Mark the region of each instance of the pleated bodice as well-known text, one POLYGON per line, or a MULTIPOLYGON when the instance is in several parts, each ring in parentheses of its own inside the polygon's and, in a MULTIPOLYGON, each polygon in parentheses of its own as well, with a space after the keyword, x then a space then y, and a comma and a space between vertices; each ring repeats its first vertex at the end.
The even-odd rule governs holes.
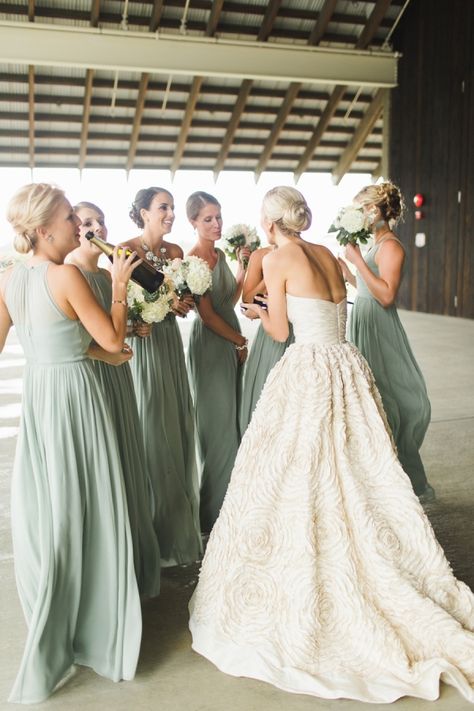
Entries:
POLYGON ((56 304, 51 296, 47 282, 47 272, 50 262, 42 262, 32 265, 25 263, 16 264, 8 281, 5 292, 6 304, 13 321, 27 361, 39 364, 55 364, 76 361, 84 359, 91 340, 90 336, 79 320, 73 320, 67 317, 56 304))

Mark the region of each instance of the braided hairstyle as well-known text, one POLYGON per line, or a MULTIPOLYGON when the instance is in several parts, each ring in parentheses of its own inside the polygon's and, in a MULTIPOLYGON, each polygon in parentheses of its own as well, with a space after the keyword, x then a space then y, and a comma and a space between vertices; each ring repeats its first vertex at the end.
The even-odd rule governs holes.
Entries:
POLYGON ((379 184, 366 186, 356 195, 355 200, 362 205, 372 205, 379 208, 383 219, 391 225, 395 224, 402 218, 405 208, 403 197, 398 187, 392 183, 387 181, 379 184))

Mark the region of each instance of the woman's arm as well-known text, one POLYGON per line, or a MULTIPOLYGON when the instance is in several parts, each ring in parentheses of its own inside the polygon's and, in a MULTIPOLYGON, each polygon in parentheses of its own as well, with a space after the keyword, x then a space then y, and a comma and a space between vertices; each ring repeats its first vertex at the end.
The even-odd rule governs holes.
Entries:
POLYGON ((243 302, 252 302, 256 294, 261 293, 266 293, 266 287, 263 279, 262 260, 268 251, 267 247, 253 252, 250 257, 248 267, 246 273, 243 287, 242 298, 243 302))
POLYGON ((234 344, 236 346, 242 346, 246 344, 247 340, 242 334, 234 329, 220 316, 216 313, 213 307, 210 295, 207 294, 200 297, 197 309, 204 325, 218 335, 234 344))
POLYGON ((258 314, 265 330, 274 340, 281 342, 285 342, 289 335, 289 325, 287 316, 286 295, 286 279, 284 271, 284 265, 277 252, 266 254, 262 262, 264 281, 267 288, 268 299, 267 300, 268 310, 266 310, 256 304, 250 303, 245 304, 246 308, 258 314))
POLYGON ((366 284, 370 292, 379 303, 385 308, 391 306, 395 301, 401 281, 402 271, 405 255, 403 248, 396 240, 390 239, 385 242, 380 248, 376 256, 376 261, 379 271, 379 278, 375 275, 365 262, 358 246, 347 245, 346 250, 346 258, 355 265, 361 277, 366 284))
POLYGON ((344 260, 338 257, 338 262, 341 268, 342 273, 344 280, 350 284, 355 288, 357 283, 355 275, 352 273, 347 264, 344 260))
POLYGON ((112 267, 112 303, 110 315, 106 313, 99 304, 87 281, 78 268, 73 265, 58 265, 48 279, 53 295, 58 303, 70 318, 78 318, 95 341, 106 350, 115 353, 119 353, 123 346, 126 333, 127 313, 127 298, 126 291, 128 280, 133 270, 142 261, 132 262, 137 253, 132 253, 129 257, 125 257, 125 249, 118 256, 116 247, 112 267))
POLYGON ((2 290, 2 286, 0 283, 0 352, 2 352, 5 345, 6 339, 9 331, 12 325, 12 321, 9 313, 6 306, 3 295, 2 290))
POLYGON ((118 353, 111 353, 103 349, 102 347, 95 343, 91 343, 87 352, 88 357, 94 360, 98 360, 114 366, 120 366, 131 359, 133 355, 132 349, 126 344, 123 345, 122 350, 118 353))
POLYGON ((248 247, 243 247, 237 251, 238 265, 238 270, 236 276, 236 289, 234 293, 234 297, 233 301, 234 305, 240 300, 246 272, 243 262, 244 258, 245 259, 249 260, 251 253, 248 247))
POLYGON ((247 346, 248 340, 239 332, 234 329, 214 311, 211 299, 209 295, 204 295, 200 297, 199 302, 196 306, 204 325, 218 335, 232 343, 236 348, 236 355, 239 363, 242 364, 245 362, 248 352, 247 346))

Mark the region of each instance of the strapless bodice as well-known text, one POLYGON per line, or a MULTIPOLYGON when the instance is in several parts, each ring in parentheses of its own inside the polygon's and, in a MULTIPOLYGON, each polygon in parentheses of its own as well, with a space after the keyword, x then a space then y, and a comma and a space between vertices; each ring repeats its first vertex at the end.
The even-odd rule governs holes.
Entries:
POLYGON ((287 310, 288 318, 294 329, 295 340, 297 344, 307 343, 317 345, 330 345, 345 342, 347 310, 346 298, 337 304, 323 299, 302 297, 287 294, 287 310))

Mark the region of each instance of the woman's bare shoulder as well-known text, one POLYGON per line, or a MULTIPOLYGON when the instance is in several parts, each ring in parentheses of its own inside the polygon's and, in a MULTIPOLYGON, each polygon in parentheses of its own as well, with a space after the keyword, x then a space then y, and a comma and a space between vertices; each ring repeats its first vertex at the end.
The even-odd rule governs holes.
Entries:
POLYGON ((183 258, 184 254, 183 250, 178 244, 165 241, 162 242, 163 246, 166 250, 167 254, 165 256, 170 259, 179 258, 183 258))
POLYGON ((123 240, 119 243, 122 247, 123 246, 127 247, 134 251, 142 247, 141 242, 141 238, 139 237, 134 237, 132 238, 123 240))

